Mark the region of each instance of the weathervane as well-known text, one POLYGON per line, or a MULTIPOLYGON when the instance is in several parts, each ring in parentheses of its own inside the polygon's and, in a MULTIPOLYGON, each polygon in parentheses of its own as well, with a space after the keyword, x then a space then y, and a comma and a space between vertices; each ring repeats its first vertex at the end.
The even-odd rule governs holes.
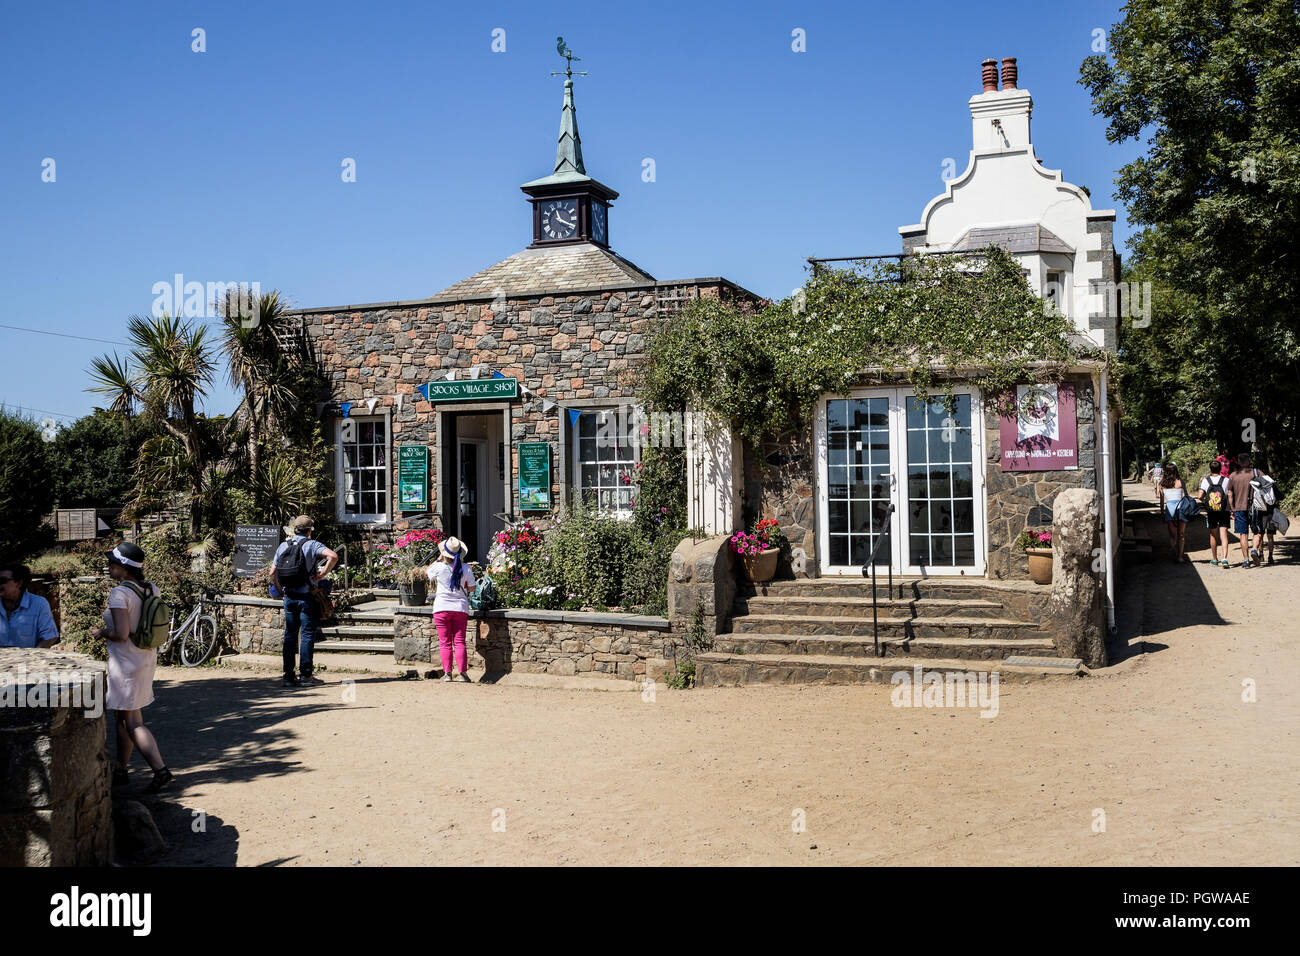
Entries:
MULTIPOLYGON (((561 73, 560 71, 552 71, 550 76, 564 75, 570 80, 575 73, 572 69, 572 62, 576 60, 580 62, 580 58, 573 55, 571 51, 566 45, 562 36, 557 36, 557 52, 566 58, 566 70, 561 73)), ((585 71, 578 71, 575 75, 585 76, 589 74, 585 71)))

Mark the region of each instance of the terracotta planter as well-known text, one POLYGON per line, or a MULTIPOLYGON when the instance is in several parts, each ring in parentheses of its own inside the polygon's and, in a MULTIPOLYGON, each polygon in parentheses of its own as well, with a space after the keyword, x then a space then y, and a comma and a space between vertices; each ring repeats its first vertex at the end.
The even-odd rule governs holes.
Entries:
POLYGON ((426 603, 427 595, 427 580, 420 580, 412 583, 399 583, 398 587, 400 604, 404 606, 422 606, 426 603))
POLYGON ((1030 575, 1034 582, 1041 585, 1050 585, 1053 579, 1052 560, 1052 548, 1028 548, 1024 550, 1027 555, 1030 575))
POLYGON ((737 555, 744 575, 750 583, 762 583, 770 581, 775 576, 780 549, 772 548, 763 551, 756 555, 737 555))

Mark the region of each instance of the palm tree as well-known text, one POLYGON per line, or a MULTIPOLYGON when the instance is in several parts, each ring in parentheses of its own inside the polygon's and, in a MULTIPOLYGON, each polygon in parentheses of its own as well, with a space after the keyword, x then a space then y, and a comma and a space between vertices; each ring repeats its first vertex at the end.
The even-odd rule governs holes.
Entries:
MULTIPOLYGON (((131 315, 128 321, 128 337, 133 347, 125 359, 104 356, 92 361, 90 372, 95 384, 87 390, 110 396, 110 408, 130 414, 139 406, 147 420, 160 426, 170 441, 162 443, 145 441, 138 462, 138 475, 142 480, 164 482, 170 491, 183 489, 189 493, 192 529, 197 533, 201 526, 200 505, 212 459, 196 407, 211 385, 215 367, 203 327, 191 327, 180 319, 165 314, 157 319, 131 315)), ((154 499, 161 486, 145 487, 137 484, 137 501, 154 499)))
POLYGON ((293 357, 285 354, 276 333, 289 304, 277 289, 260 296, 255 321, 247 306, 247 301, 232 291, 227 293, 223 310, 223 333, 221 350, 227 361, 227 372, 230 385, 243 390, 243 400, 235 415, 244 417, 248 426, 247 450, 250 473, 249 485, 253 490, 255 501, 262 504, 263 470, 261 459, 261 444, 266 434, 276 427, 296 401, 293 370, 293 357))

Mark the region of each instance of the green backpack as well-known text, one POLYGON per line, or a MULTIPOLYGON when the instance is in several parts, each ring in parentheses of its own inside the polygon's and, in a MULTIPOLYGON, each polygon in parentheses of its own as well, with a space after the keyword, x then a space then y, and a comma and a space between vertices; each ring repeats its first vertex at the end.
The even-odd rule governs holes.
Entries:
POLYGON ((150 649, 162 646, 170 637, 170 616, 168 607, 159 596, 153 594, 149 587, 143 588, 131 581, 125 581, 124 584, 129 587, 141 598, 142 604, 140 617, 137 626, 130 636, 133 644, 142 649, 150 649))

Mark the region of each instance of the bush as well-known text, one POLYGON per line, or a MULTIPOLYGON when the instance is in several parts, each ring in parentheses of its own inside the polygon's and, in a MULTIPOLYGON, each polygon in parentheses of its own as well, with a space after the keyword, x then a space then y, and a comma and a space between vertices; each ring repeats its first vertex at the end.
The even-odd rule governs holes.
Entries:
POLYGON ((573 594, 591 606, 612 606, 622 603, 625 570, 636 559, 633 545, 634 531, 630 522, 599 514, 582 505, 572 510, 558 515, 554 526, 547 534, 540 550, 542 584, 559 588, 566 595, 573 594))
POLYGON ((1201 441, 1174 448, 1169 452, 1166 460, 1175 463, 1185 488, 1194 493, 1199 487, 1200 482, 1209 472, 1210 464, 1220 452, 1213 441, 1201 441))
POLYGON ((55 499, 55 484, 51 479, 48 445, 36 423, 0 408, 0 504, 0 561, 19 561, 53 543, 53 530, 42 522, 53 508, 55 499))

